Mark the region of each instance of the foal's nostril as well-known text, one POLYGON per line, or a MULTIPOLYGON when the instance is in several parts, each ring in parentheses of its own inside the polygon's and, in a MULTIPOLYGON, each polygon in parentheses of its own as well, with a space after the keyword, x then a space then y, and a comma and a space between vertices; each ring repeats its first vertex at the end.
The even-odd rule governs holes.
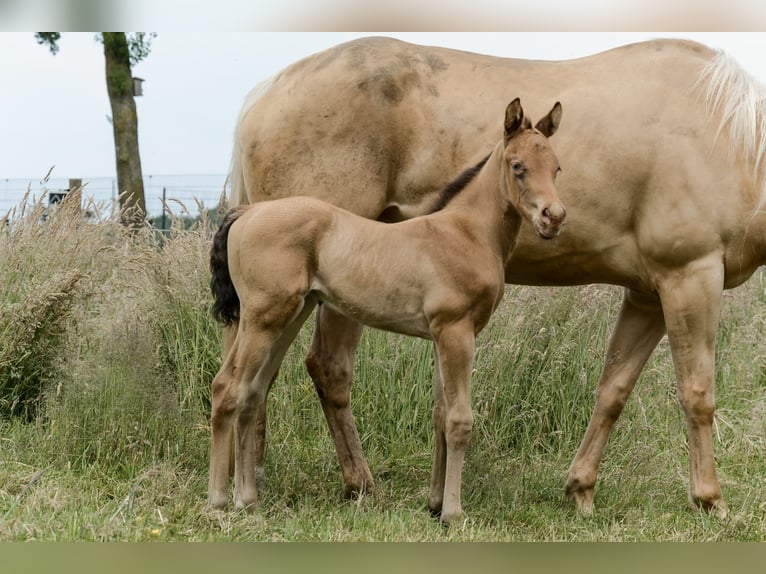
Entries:
POLYGON ((566 216, 566 211, 563 207, 554 214, 549 207, 545 207, 542 211, 543 217, 550 222, 555 223, 559 223, 565 220, 566 216))

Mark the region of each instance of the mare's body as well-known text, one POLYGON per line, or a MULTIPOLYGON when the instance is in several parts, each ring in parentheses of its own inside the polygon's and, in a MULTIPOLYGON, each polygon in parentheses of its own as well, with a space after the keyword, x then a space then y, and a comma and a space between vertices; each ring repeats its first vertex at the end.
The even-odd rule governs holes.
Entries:
MULTIPOLYGON (((570 214, 567 232, 551 242, 541 241, 528 225, 522 225, 517 246, 505 269, 506 282, 536 285, 569 285, 601 282, 625 286, 623 305, 608 348, 591 422, 567 477, 566 490, 584 513, 590 512, 597 473, 608 437, 644 365, 660 339, 667 333, 677 374, 678 394, 688 421, 690 460, 690 499, 696 504, 726 514, 715 468, 712 435, 714 408, 714 344, 723 290, 743 283, 766 258, 766 218, 760 211, 763 178, 764 90, 724 55, 692 42, 665 40, 632 45, 577 60, 550 62, 499 58, 370 37, 344 44, 295 63, 249 97, 239 119, 233 161, 231 203, 236 204, 309 193, 366 217, 388 221, 422 215, 446 180, 488 153, 500 135, 492 119, 510 91, 533 103, 555 97, 567 105, 567 127, 557 135, 557 153, 565 169, 557 185, 570 214)), ((307 364, 334 440, 348 493, 366 488, 372 481, 349 406, 354 353, 362 327, 327 308, 321 308, 307 364)))

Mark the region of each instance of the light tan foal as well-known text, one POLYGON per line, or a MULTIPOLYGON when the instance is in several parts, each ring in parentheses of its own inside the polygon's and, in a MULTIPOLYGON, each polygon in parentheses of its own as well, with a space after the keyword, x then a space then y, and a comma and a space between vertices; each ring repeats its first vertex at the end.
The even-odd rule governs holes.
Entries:
POLYGON ((558 129, 562 109, 559 103, 534 128, 525 117, 518 98, 506 107, 504 136, 489 157, 448 187, 432 214, 393 224, 378 223, 310 197, 293 197, 236 208, 228 214, 217 233, 211 255, 216 314, 227 323, 239 321, 232 347, 213 383, 212 432, 209 491, 209 505, 222 508, 228 501, 229 440, 235 435, 234 505, 239 508, 253 508, 257 503, 257 468, 262 468, 264 446, 253 426, 256 420, 264 420, 267 395, 287 349, 318 301, 365 325, 433 340, 436 355, 434 421, 436 442, 428 507, 448 524, 461 515, 461 472, 472 427, 470 388, 475 339, 503 297, 506 265, 524 217, 544 239, 557 236, 567 217, 554 183, 560 165, 547 139, 558 129))

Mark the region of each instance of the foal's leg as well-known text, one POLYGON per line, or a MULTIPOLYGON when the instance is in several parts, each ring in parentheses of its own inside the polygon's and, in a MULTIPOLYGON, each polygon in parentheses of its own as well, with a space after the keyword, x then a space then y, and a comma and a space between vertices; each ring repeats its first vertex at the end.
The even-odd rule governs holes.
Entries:
POLYGON ((258 489, 263 489, 265 473, 264 467, 265 449, 265 441, 267 422, 266 398, 274 381, 277 377, 282 362, 287 351, 315 306, 317 302, 312 298, 306 300, 302 309, 296 317, 285 329, 273 345, 267 358, 258 375, 263 378, 266 387, 263 401, 257 404, 254 413, 254 429, 255 469, 256 485, 258 489))
POLYGON ((228 487, 230 475, 233 471, 233 425, 236 403, 236 393, 237 385, 234 379, 234 373, 233 368, 238 342, 235 337, 233 341, 228 347, 228 353, 212 384, 211 435, 211 447, 208 492, 208 505, 214 508, 221 508, 226 505, 228 498, 228 487))
POLYGON ((270 381, 265 381, 261 371, 276 337, 267 330, 246 326, 243 320, 238 337, 238 350, 234 368, 236 393, 236 404, 234 485, 235 507, 239 509, 254 507, 257 503, 257 490, 255 472, 256 459, 253 422, 260 403, 265 402, 270 381))
POLYGON ((692 504, 715 512, 722 519, 727 513, 715 468, 712 427, 715 407, 714 392, 714 347, 719 320, 722 297, 724 274, 721 254, 713 254, 705 259, 697 261, 662 278, 659 287, 678 384, 678 395, 687 418, 690 459, 690 480, 689 497, 692 504))
MULTIPOLYGON (((439 516, 442 510, 444 494, 446 466, 445 410, 443 384, 439 367, 438 358, 435 360, 434 375, 434 391, 433 424, 435 439, 435 446, 432 469, 428 508, 434 516, 439 516)), ((439 357, 436 349, 434 349, 434 357, 439 357)))
POLYGON ((373 486, 373 479, 363 453, 355 421, 350 408, 350 393, 354 367, 355 353, 363 329, 362 325, 341 315, 324 305, 318 308, 315 330, 310 350, 306 359, 307 369, 314 383, 335 447, 342 472, 345 496, 350 497, 357 493, 362 493, 373 486))
POLYGON ((435 337, 439 370, 443 386, 444 410, 444 429, 446 452, 446 460, 444 478, 444 489, 441 516, 442 523, 449 524, 459 518, 462 514, 461 499, 461 486, 462 468, 466 450, 470 440, 473 421, 471 406, 471 375, 475 343, 475 335, 471 325, 464 322, 440 328, 435 337))
MULTIPOLYGON (((222 327, 222 363, 225 361, 234 344, 239 326, 239 321, 235 320, 231 325, 222 327)), ((229 440, 229 448, 230 452, 229 467, 229 478, 233 477, 234 467, 234 443, 233 428, 229 440)))
MULTIPOLYGON (((257 472, 264 467, 266 399, 287 350, 313 308, 313 301, 305 301, 300 297, 295 297, 292 304, 288 301, 276 303, 285 306, 284 315, 288 322, 281 330, 275 332, 276 325, 260 329, 256 321, 251 321, 254 325, 250 328, 241 329, 239 339, 242 373, 239 394, 237 398, 237 413, 235 461, 235 507, 242 509, 252 509, 257 503, 257 472), (262 421, 264 425, 256 434, 256 426, 262 421)), ((256 313, 250 314, 257 317, 256 313)))
POLYGON ((575 501, 579 511, 586 515, 592 514, 593 494, 599 466, 612 428, 622 411, 646 362, 665 332, 664 320, 661 307, 657 298, 640 294, 626 290, 618 319, 608 347, 606 362, 598 383, 596 403, 587 429, 577 453, 569 469, 565 487, 566 495, 575 501))
MULTIPOLYGON (((233 468, 238 502, 245 496, 255 502, 255 488, 243 495, 250 481, 244 476, 249 465, 243 462, 244 450, 248 448, 247 436, 241 434, 240 424, 243 417, 243 397, 247 397, 254 386, 251 381, 255 379, 273 339, 268 333, 256 327, 247 327, 243 324, 238 324, 235 338, 219 371, 213 381, 212 390, 211 429, 212 433, 208 493, 208 502, 211 507, 218 508, 225 506, 228 499, 228 479, 233 468), (231 464, 232 454, 232 447, 234 447, 234 465, 231 464)), ((244 413, 246 419, 249 413, 244 413)))

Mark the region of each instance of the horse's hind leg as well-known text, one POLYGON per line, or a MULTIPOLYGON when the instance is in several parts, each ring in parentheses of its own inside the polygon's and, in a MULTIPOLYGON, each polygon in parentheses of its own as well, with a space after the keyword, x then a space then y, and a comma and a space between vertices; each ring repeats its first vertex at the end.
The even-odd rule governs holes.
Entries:
POLYGON ((228 498, 228 488, 229 478, 232 471, 233 426, 236 404, 236 390, 237 386, 233 376, 234 356, 236 352, 237 341, 236 337, 229 347, 227 355, 212 384, 211 436, 211 446, 208 491, 208 505, 214 508, 221 508, 226 505, 228 498))
POLYGON ((593 507, 593 494, 599 466, 612 428, 622 411, 646 362, 665 332, 664 320, 659 302, 655 297, 643 295, 626 290, 621 310, 608 347, 606 362, 598 383, 595 406, 587 429, 577 453, 569 469, 565 490, 568 497, 574 500, 579 511, 586 515, 591 514, 593 507))
MULTIPOLYGON (((313 298, 309 298, 304 303, 303 307, 295 318, 288 325, 274 343, 266 360, 259 373, 266 385, 265 396, 267 397, 270 389, 277 376, 284 357, 291 344, 294 340, 303 324, 315 307, 316 302, 313 298)), ((265 440, 267 424, 267 418, 266 399, 256 405, 254 423, 255 473, 257 489, 263 489, 265 480, 264 460, 265 456, 265 440)))
MULTIPOLYGON (((314 305, 312 300, 304 301, 302 297, 296 297, 294 303, 280 302, 287 324, 280 328, 273 324, 261 329, 255 319, 252 326, 240 330, 238 353, 242 384, 237 399, 237 412, 235 460, 235 504, 237 508, 252 509, 257 503, 257 480, 258 468, 262 473, 265 447, 266 399, 285 354, 314 305)), ((259 313, 251 312, 251 316, 258 317, 259 313)))
MULTIPOLYGON (((238 320, 231 324, 222 328, 222 363, 225 361, 234 344, 239 326, 238 320)), ((229 449, 230 453, 229 462, 229 478, 233 478, 234 466, 234 439, 232 431, 229 441, 229 449)))
POLYGON ((306 366, 315 386, 336 450, 343 477, 345 496, 350 497, 357 493, 362 493, 372 487, 373 479, 363 453, 355 421, 350 408, 350 393, 353 374, 355 354, 362 331, 362 325, 339 314, 326 306, 321 306, 317 311, 316 325, 310 350, 306 359, 306 366))
POLYGON ((689 496, 692 504, 713 511, 722 519, 727 514, 715 468, 712 427, 715 407, 714 392, 714 347, 719 320, 722 297, 724 273, 721 254, 713 254, 707 258, 697 261, 661 279, 659 286, 678 385, 678 396, 687 418, 688 438, 690 457, 690 479, 689 496))

